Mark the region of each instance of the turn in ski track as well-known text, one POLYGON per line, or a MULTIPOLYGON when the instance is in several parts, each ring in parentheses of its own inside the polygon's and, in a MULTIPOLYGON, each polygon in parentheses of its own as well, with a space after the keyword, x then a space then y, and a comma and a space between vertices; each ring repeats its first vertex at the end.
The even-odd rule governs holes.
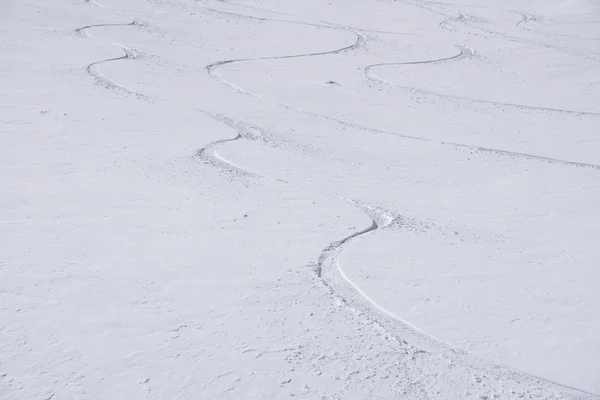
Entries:
MULTIPOLYGON (((361 318, 366 318, 381 326, 385 332, 396 336, 400 343, 407 337, 431 351, 439 352, 450 359, 487 372, 501 378, 520 382, 529 381, 535 386, 539 378, 515 370, 481 361, 462 351, 429 336, 382 307, 372 300, 345 274, 338 261, 338 257, 347 245, 357 240, 362 239, 392 225, 400 217, 390 216, 385 212, 365 203, 344 199, 348 203, 368 215, 372 222, 370 226, 330 243, 322 252, 315 267, 316 274, 332 292, 351 308, 356 309, 361 318)), ((597 165, 573 162, 526 154, 485 148, 465 144, 437 141, 421 137, 413 137, 365 127, 279 102, 248 91, 220 77, 216 72, 219 67, 230 64, 246 62, 313 57, 338 54, 359 49, 365 43, 365 37, 359 30, 293 21, 277 21, 323 28, 349 31, 356 35, 356 41, 352 44, 334 50, 274 57, 261 57, 232 59, 216 62, 207 66, 206 70, 211 77, 221 83, 251 96, 272 102, 287 109, 301 112, 364 130, 460 147, 465 147, 470 149, 544 161, 556 162, 574 166, 590 167, 598 169, 597 165)), ((116 83, 101 72, 98 68, 101 64, 135 58, 135 52, 127 47, 119 44, 114 44, 124 51, 124 56, 91 62, 86 68, 89 74, 108 87, 132 94, 141 99, 150 98, 143 94, 116 83)), ((234 142, 244 138, 244 133, 238 130, 236 137, 220 139, 208 144, 196 153, 199 158, 212 158, 230 164, 233 168, 253 174, 217 154, 214 150, 221 145, 234 142)), ((474 52, 467 47, 459 47, 460 54, 448 58, 411 62, 388 63, 374 64, 365 68, 365 74, 376 79, 372 74, 372 68, 388 65, 430 64, 472 57, 474 52)), ((125 24, 109 24, 87 25, 75 31, 92 36, 86 31, 94 28, 136 25, 135 21, 125 24)), ((227 124, 224 117, 201 111, 210 117, 235 129, 231 124, 227 124)), ((232 13, 227 14, 245 18, 252 18, 270 22, 268 18, 260 18, 232 13)), ((567 111, 563 110, 541 109, 548 111, 567 111)), ((507 104, 489 102, 490 104, 503 105, 507 104)), ((577 390, 572 396, 578 397, 577 390)), ((90 2, 100 7, 96 2, 90 2)), ((216 12, 223 12, 218 10, 210 10, 216 12)), ((266 177, 259 174, 255 176, 266 177)))
POLYGON ((600 117, 600 113, 572 110, 553 108, 531 106, 522 104, 512 103, 507 103, 461 96, 444 94, 436 92, 413 87, 404 86, 391 82, 379 77, 371 71, 375 68, 389 66, 416 65, 421 64, 432 64, 449 61, 453 61, 461 59, 475 56, 475 52, 466 46, 462 45, 457 45, 460 51, 457 55, 446 58, 430 60, 406 62, 388 63, 384 63, 371 65, 365 68, 365 74, 369 78, 382 83, 393 85, 412 91, 433 95, 441 98, 461 100, 477 103, 488 104, 503 107, 511 107, 524 110, 559 113, 570 114, 580 116, 591 116, 600 117))
MULTIPOLYGON (((141 99, 148 100, 147 96, 118 83, 105 76, 99 69, 100 65, 107 63, 128 60, 135 60, 137 56, 135 51, 119 43, 113 43, 113 45, 119 48, 123 51, 124 55, 119 57, 110 58, 92 62, 86 67, 87 72, 101 84, 110 88, 117 89, 136 96, 141 99)), ((100 40, 95 36, 87 31, 94 29, 116 27, 135 27, 137 24, 133 18, 130 23, 111 23, 91 25, 87 25, 76 29, 76 33, 96 40, 100 40)), ((103 8, 99 3, 91 2, 93 4, 97 7, 103 8)))

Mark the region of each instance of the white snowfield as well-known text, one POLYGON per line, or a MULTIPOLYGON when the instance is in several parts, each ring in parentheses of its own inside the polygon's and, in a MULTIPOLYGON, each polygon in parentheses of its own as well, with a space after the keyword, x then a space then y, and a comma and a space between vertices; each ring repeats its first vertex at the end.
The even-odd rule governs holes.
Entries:
POLYGON ((600 4, 595 0, 470 1, 383 0, 19 0, 0 3, 0 400, 276 399, 597 399, 600 395, 600 4))

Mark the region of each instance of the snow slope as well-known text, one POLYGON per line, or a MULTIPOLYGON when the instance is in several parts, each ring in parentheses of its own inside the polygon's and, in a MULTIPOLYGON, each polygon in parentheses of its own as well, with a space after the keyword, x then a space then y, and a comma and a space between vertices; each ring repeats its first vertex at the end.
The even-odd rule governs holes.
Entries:
POLYGON ((335 1, 310 0, 306 2, 186 0, 25 1, 0 4, 1 39, 0 90, 0 213, 0 399, 187 399, 194 398, 459 399, 591 399, 600 396, 600 297, 598 293, 600 220, 600 79, 600 6, 584 0, 519 2, 335 1))

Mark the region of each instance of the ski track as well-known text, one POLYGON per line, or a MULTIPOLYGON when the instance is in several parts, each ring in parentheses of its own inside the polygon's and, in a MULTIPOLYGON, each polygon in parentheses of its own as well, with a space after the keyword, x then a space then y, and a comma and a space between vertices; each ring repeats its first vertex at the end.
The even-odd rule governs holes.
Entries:
MULTIPOLYGON (((404 346, 412 347, 404 338, 411 338, 412 342, 422 347, 471 366, 494 372, 500 379, 521 382, 525 379, 535 383, 546 382, 584 394, 591 394, 535 375, 496 363, 478 359, 467 352, 441 340, 435 338, 377 304, 356 284, 347 277, 337 259, 345 247, 353 241, 375 232, 380 229, 392 226, 400 217, 392 217, 390 213, 364 203, 349 199, 343 199, 372 218, 370 226, 331 243, 323 249, 314 268, 315 275, 330 290, 331 294, 339 298, 341 302, 392 336, 404 346)), ((298 111, 353 127, 373 132, 391 134, 398 136, 466 148, 480 151, 531 159, 562 163, 567 165, 592 167, 600 170, 600 166, 566 161, 526 154, 473 146, 449 142, 441 142, 421 137, 408 136, 380 130, 368 128, 292 106, 248 91, 224 79, 214 72, 220 66, 234 63, 261 60, 272 60, 298 58, 335 54, 360 48, 364 40, 360 32, 354 31, 357 36, 356 43, 334 50, 294 55, 222 60, 206 66, 207 73, 215 80, 241 93, 274 103, 286 109, 298 111)), ((408 62, 395 64, 417 64, 436 63, 472 57, 475 51, 465 45, 457 45, 461 53, 454 56, 426 61, 408 62)), ((295 23, 312 26, 323 26, 295 21, 283 21, 245 15, 203 7, 210 11, 227 15, 264 21, 271 21, 295 23)), ((383 64, 376 64, 368 67, 372 68, 383 64)), ((417 352, 423 352, 420 348, 417 352)))
POLYGON ((206 160, 213 164, 219 164, 235 171, 240 175, 255 178, 260 178, 287 183, 290 182, 280 179, 276 179, 266 175, 257 173, 242 167, 218 154, 216 149, 224 144, 237 141, 242 139, 253 140, 257 139, 256 135, 253 135, 248 129, 244 129, 241 122, 232 118, 223 116, 218 114, 213 114, 203 110, 197 110, 218 122, 226 125, 237 132, 236 136, 232 138, 226 138, 217 140, 208 144, 196 152, 196 157, 202 160, 206 160))
MULTIPOLYGON (((243 94, 274 103, 282 108, 299 112, 338 123, 344 126, 375 133, 386 134, 407 139, 419 140, 452 146, 459 149, 466 148, 475 151, 544 162, 556 163, 569 166, 590 168, 600 170, 600 165, 567 160, 524 153, 448 141, 438 141, 419 136, 409 135, 367 127, 310 111, 281 102, 249 91, 225 79, 216 72, 217 68, 229 64, 262 60, 272 60, 298 58, 336 54, 360 48, 366 39, 359 31, 353 31, 357 36, 355 43, 345 47, 328 51, 293 55, 234 59, 217 61, 205 67, 209 75, 217 81, 243 94)), ((428 60, 407 62, 384 63, 369 65, 364 69, 368 79, 373 79, 383 83, 401 87, 401 88, 448 99, 482 103, 496 106, 509 107, 530 111, 563 113, 584 116, 600 116, 600 113, 586 112, 558 109, 546 108, 476 99, 452 95, 445 95, 421 89, 400 86, 376 76, 372 70, 377 67, 389 65, 407 65, 439 63, 449 61, 454 61, 475 56, 475 51, 466 45, 456 45, 461 53, 451 57, 428 60)), ((263 21, 271 21, 297 23, 313 26, 323 27, 324 26, 296 21, 271 20, 267 18, 251 16, 213 9, 203 6, 210 11, 224 14, 241 18, 257 19, 263 21)), ((333 29, 348 29, 344 28, 326 26, 333 29)))
POLYGON ((458 13, 460 14, 456 17, 449 18, 439 23, 439 26, 444 29, 454 32, 457 32, 457 30, 448 26, 448 23, 453 22, 459 22, 463 20, 465 16, 461 13, 458 13))
POLYGON ((509 10, 512 12, 520 16, 521 20, 517 22, 517 26, 522 29, 526 31, 542 35, 547 37, 551 37, 556 36, 574 39, 580 40, 595 41, 600 39, 597 37, 586 37, 555 32, 551 33, 545 32, 527 27, 524 25, 532 21, 535 22, 539 22, 543 20, 543 18, 528 13, 520 10, 509 10))
MULTIPOLYGON (((216 9, 202 4, 203 0, 195 0, 198 5, 206 10, 217 14, 228 15, 232 17, 262 21, 289 23, 331 29, 343 29, 331 23, 323 21, 320 24, 296 20, 284 19, 277 19, 255 16, 216 9)), ((423 37, 423 35, 414 33, 379 30, 365 29, 348 26, 343 28, 344 29, 358 32, 369 33, 374 33, 394 35, 423 37)), ((261 11, 284 16, 295 17, 293 14, 286 13, 270 10, 263 8, 241 4, 233 1, 221 0, 217 0, 223 3, 252 10, 261 11)))
MULTIPOLYGON (((470 26, 477 30, 503 39, 515 43, 526 44, 538 47, 541 47, 555 51, 587 59, 596 62, 600 61, 600 57, 590 54, 584 54, 574 50, 536 41, 528 40, 489 29, 474 25, 470 26)), ((516 25, 521 29, 534 33, 540 34, 547 37, 556 36, 561 36, 579 39, 590 40, 597 40, 597 38, 586 38, 556 33, 557 34, 548 34, 544 33, 524 27, 523 23, 531 21, 537 21, 537 18, 521 11, 509 10, 501 10, 519 14, 523 18, 516 25)), ((457 22, 466 23, 466 15, 461 13, 463 17, 462 19, 455 17, 441 22, 439 26, 452 32, 458 32, 469 35, 489 39, 488 35, 473 32, 459 31, 456 29, 448 29, 448 27, 441 25, 450 22, 457 22)))
POLYGON ((371 220, 370 226, 331 243, 323 249, 314 270, 317 277, 328 289, 331 295, 361 318, 367 321, 390 336, 405 350, 415 354, 424 352, 435 353, 456 363, 472 368, 492 373, 502 381, 528 382, 532 385, 539 387, 541 383, 553 384, 580 394, 597 397, 591 393, 516 369, 505 365, 482 359, 429 334, 421 329, 386 309, 376 302, 346 275, 339 262, 339 258, 344 249, 352 242, 386 228, 392 228, 399 223, 403 223, 404 217, 367 203, 346 198, 341 198, 346 202, 366 214, 371 220))
MULTIPOLYGON (((585 58, 594 61, 600 61, 600 58, 589 54, 584 54, 568 49, 548 44, 524 39, 474 25, 470 26, 477 30, 503 39, 511 42, 518 43, 527 44, 569 54, 575 56, 585 58)), ((422 4, 404 0, 399 0, 405 4, 410 5, 424 9, 437 15, 447 18, 439 24, 440 27, 449 31, 488 39, 490 37, 483 34, 472 32, 465 32, 454 29, 447 26, 448 22, 459 22, 466 23, 469 16, 460 12, 458 17, 452 17, 422 4)), ((522 11, 513 9, 504 9, 492 7, 478 6, 464 4, 461 6, 516 13, 521 16, 521 20, 515 24, 523 30, 548 36, 561 36, 587 40, 598 40, 598 38, 590 38, 580 37, 556 33, 557 34, 548 34, 526 28, 522 26, 525 22, 538 21, 538 17, 522 11)), ((457 4, 433 1, 426 3, 457 6, 457 4)))
POLYGON ((577 115, 578 116, 588 116, 599 117, 600 113, 593 112, 544 107, 540 107, 521 104, 501 102, 490 100, 478 99, 464 96, 445 94, 419 88, 403 86, 389 81, 375 75, 372 70, 377 67, 388 66, 414 65, 421 64, 433 64, 448 61, 455 61, 460 59, 473 57, 475 53, 472 49, 467 46, 461 45, 455 45, 462 51, 458 55, 446 58, 422 61, 383 63, 370 65, 365 68, 365 73, 368 79, 410 90, 436 96, 442 98, 467 101, 504 107, 511 107, 531 111, 548 112, 577 115))
POLYGON ((279 15, 290 16, 292 15, 288 13, 271 10, 259 7, 246 5, 247 4, 236 3, 238 2, 231 1, 219 0, 225 3, 231 4, 236 6, 241 7, 248 9, 266 12, 269 13, 279 15))
MULTIPOLYGON (((86 71, 100 84, 108 88, 120 90, 128 94, 133 95, 142 100, 149 100, 149 97, 139 92, 129 88, 114 81, 107 77, 100 71, 99 67, 101 64, 125 60, 133 60, 137 58, 137 53, 133 49, 118 43, 113 43, 114 46, 118 47, 124 52, 124 56, 100 60, 91 63, 86 67, 86 71)), ((89 30, 98 28, 124 26, 135 26, 138 24, 134 18, 130 23, 112 23, 88 25, 76 29, 75 33, 94 39, 99 40, 97 37, 88 32, 89 30)), ((103 6, 93 0, 91 3, 98 7, 104 8, 103 6)))
POLYGON ((383 63, 373 64, 368 66, 364 68, 364 71, 368 78, 373 79, 380 81, 384 81, 382 79, 377 77, 372 73, 372 69, 379 67, 385 66, 408 65, 433 64, 473 57, 475 55, 475 51, 471 48, 465 45, 456 44, 458 45, 454 45, 459 49, 459 53, 453 56, 442 58, 427 60, 413 61, 397 62, 383 63))
MULTIPOLYGON (((347 306, 378 327, 391 334, 402 346, 411 348, 416 353, 423 352, 422 348, 417 350, 404 339, 410 337, 418 344, 452 359, 467 363, 470 367, 482 367, 488 371, 492 370, 500 378, 522 382, 524 378, 534 383, 547 382, 584 394, 588 393, 520 371, 500 365, 477 359, 466 352, 431 336, 377 304, 356 284, 348 278, 338 262, 339 256, 345 247, 354 240, 391 226, 401 218, 389 212, 361 202, 349 199, 343 199, 354 207, 360 210, 371 218, 370 226, 331 243, 323 249, 314 270, 315 274, 325 286, 347 306)), ((597 165, 570 162, 537 156, 448 142, 438 142, 427 138, 397 134, 392 132, 363 127, 356 124, 321 115, 269 99, 245 90, 223 79, 214 72, 219 67, 230 63, 264 60, 288 59, 336 54, 360 48, 366 40, 365 36, 353 29, 295 21, 275 20, 232 13, 203 7, 207 10, 228 15, 265 21, 285 22, 330 29, 343 29, 354 33, 358 37, 353 44, 334 50, 294 55, 225 60, 216 62, 205 67, 207 73, 216 80, 240 92, 275 103, 285 108, 334 121, 347 126, 372 132, 390 134, 406 138, 433 142, 500 154, 591 167, 600 169, 597 165)), ((212 158, 230 166, 246 175, 274 179, 247 170, 222 157, 216 153, 216 148, 227 143, 237 141, 245 137, 243 132, 233 119, 198 110, 208 116, 236 130, 237 134, 234 138, 224 138, 210 143, 197 151, 196 156, 201 159, 212 158)), ((105 85, 125 91, 141 99, 149 99, 149 97, 112 81, 100 72, 97 66, 103 63, 135 58, 135 52, 127 47, 114 43, 124 51, 124 56, 97 61, 88 65, 87 70, 92 76, 105 85)), ((467 46, 457 45, 460 50, 459 54, 450 57, 424 61, 373 64, 364 69, 368 77, 378 79, 372 73, 373 68, 389 65, 431 64, 471 57, 475 52, 467 46)), ((133 26, 137 23, 133 19, 132 23, 86 25, 75 31, 95 39, 87 30, 96 28, 116 26, 133 26)), ((99 7, 106 8, 93 0, 86 1, 99 7)), ((371 31, 392 34, 404 34, 392 32, 371 31)), ((277 180, 286 183, 290 182, 277 180)))
POLYGON ((392 227, 397 223, 403 221, 402 217, 383 209, 364 202, 346 198, 339 199, 344 201, 365 214, 371 219, 371 225, 363 229, 331 243, 323 249, 314 268, 317 277, 339 301, 354 311, 361 317, 395 338, 403 347, 407 347, 414 351, 421 352, 425 349, 431 352, 433 351, 454 358, 460 353, 462 361, 467 353, 455 348, 449 344, 433 337, 409 322, 388 311, 373 300, 355 283, 344 272, 339 262, 339 258, 345 247, 353 241, 382 229, 392 227))
POLYGON ((517 22, 517 26, 525 30, 530 31, 534 31, 523 26, 525 24, 531 21, 538 21, 538 18, 532 15, 522 11, 518 10, 512 10, 512 12, 518 14, 521 18, 521 20, 517 22))

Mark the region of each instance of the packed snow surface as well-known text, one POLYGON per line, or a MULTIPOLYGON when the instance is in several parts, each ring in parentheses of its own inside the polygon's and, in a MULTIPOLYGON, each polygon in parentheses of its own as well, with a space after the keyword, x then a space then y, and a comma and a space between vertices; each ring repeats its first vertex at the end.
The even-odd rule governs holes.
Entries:
POLYGON ((0 3, 0 400, 272 399, 594 399, 600 393, 600 3, 592 0, 472 1, 279 0, 19 0, 0 3))

